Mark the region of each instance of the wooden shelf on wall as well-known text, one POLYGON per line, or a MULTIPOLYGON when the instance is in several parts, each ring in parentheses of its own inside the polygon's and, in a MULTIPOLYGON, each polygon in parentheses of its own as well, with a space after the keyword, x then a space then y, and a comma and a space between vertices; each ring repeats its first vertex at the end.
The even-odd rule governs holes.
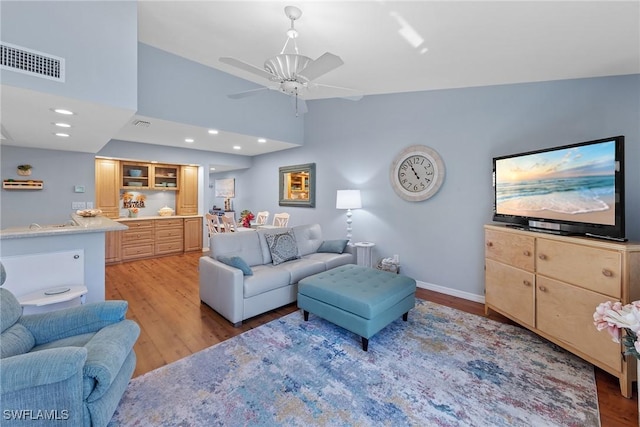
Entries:
POLYGON ((43 180, 3 180, 3 189, 10 190, 42 190, 44 186, 43 180))

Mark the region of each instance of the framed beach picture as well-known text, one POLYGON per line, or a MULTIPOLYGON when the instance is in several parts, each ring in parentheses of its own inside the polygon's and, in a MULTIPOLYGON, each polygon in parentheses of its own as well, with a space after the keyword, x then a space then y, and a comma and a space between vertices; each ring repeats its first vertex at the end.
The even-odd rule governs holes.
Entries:
POLYGON ((227 179, 215 179, 215 197, 226 198, 235 198, 235 179, 231 178, 227 179))

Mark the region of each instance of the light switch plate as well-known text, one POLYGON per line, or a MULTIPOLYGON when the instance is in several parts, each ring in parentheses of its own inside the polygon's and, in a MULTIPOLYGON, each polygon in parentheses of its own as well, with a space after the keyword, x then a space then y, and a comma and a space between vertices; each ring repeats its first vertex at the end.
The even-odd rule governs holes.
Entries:
POLYGON ((75 210, 82 209, 86 209, 86 203, 84 202, 72 202, 72 209, 77 209, 75 210))
POLYGON ((74 192, 77 193, 84 193, 85 191, 85 186, 83 185, 78 185, 74 186, 74 192))

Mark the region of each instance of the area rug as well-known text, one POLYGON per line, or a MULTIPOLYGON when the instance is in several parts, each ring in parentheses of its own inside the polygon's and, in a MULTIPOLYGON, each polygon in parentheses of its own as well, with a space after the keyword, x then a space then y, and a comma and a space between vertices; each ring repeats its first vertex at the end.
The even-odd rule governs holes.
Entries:
POLYGON ((399 319, 371 338, 368 352, 362 351, 359 337, 313 315, 305 323, 300 312, 295 312, 238 336, 132 380, 109 426, 404 426, 600 426, 593 366, 522 328, 504 324, 426 301, 417 300, 417 306, 410 311, 408 323, 399 319))

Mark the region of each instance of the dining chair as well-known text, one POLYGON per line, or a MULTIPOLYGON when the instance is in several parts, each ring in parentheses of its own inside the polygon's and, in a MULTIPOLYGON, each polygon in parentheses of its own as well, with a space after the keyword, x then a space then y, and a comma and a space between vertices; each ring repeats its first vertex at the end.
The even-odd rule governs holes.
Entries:
POLYGON ((274 214, 273 221, 273 226, 280 227, 287 227, 290 215, 287 213, 276 213, 278 214, 274 214))
POLYGON ((262 225, 266 224, 270 213, 267 211, 259 211, 256 216, 256 219, 255 224, 258 225, 262 225))
POLYGON ((236 227, 235 219, 229 216, 225 215, 224 215, 219 218, 222 220, 222 226, 223 232, 232 232, 236 231, 237 225, 236 227))
POLYGON ((209 213, 205 214, 209 237, 210 237, 214 234, 218 233, 220 230, 220 223, 217 215, 216 215, 209 213))

